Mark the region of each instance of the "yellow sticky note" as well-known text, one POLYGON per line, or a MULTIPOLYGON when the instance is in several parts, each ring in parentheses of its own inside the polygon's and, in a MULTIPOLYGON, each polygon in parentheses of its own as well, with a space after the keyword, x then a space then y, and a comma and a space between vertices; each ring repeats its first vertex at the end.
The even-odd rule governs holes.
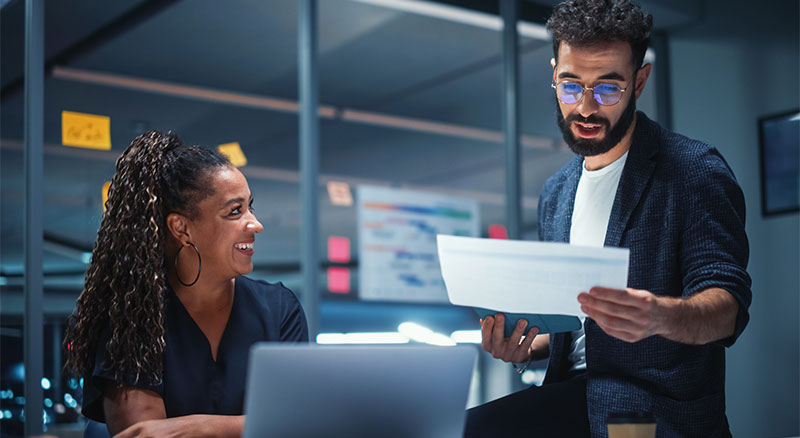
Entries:
POLYGON ((103 183, 102 192, 102 207, 104 212, 106 209, 106 203, 108 199, 108 193, 110 186, 111 182, 110 181, 103 183))
POLYGON ((110 127, 110 117, 97 115, 66 111, 62 111, 62 145, 92 149, 111 150, 110 127))
POLYGON ((247 165, 247 160, 238 142, 233 142, 220 145, 217 148, 219 152, 227 157, 235 167, 240 167, 247 165))

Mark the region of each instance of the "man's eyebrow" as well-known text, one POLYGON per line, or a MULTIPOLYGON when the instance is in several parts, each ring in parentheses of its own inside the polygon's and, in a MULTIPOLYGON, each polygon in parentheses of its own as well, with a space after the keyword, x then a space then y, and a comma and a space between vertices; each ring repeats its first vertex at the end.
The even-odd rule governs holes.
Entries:
MULTIPOLYGON (((623 82, 627 81, 624 76, 616 72, 611 72, 598 77, 598 80, 613 80, 623 82)), ((558 79, 581 79, 576 75, 569 72, 563 72, 558 74, 558 79)))
POLYGON ((611 72, 600 76, 598 79, 603 80, 614 80, 622 82, 626 82, 626 78, 622 75, 618 73, 615 72, 611 72))

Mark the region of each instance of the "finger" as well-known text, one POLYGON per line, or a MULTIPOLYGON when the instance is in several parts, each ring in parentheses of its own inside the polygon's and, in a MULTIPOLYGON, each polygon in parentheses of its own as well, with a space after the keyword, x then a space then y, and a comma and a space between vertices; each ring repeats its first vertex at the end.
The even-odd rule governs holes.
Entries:
POLYGON ((628 288, 629 289, 618 289, 599 287, 594 287, 589 290, 589 295, 600 300, 616 302, 621 304, 633 306, 641 306, 641 302, 650 292, 645 291, 628 288))
POLYGON ((639 321, 643 317, 641 308, 637 307, 620 304, 617 302, 598 299, 588 294, 579 294, 578 299, 582 306, 605 314, 622 318, 639 321))
POLYGON ((494 325, 492 335, 492 350, 491 352, 495 358, 500 358, 503 352, 502 349, 504 345, 504 333, 505 315, 501 313, 496 313, 494 320, 494 325))
POLYGON ((520 345, 520 350, 524 355, 523 360, 528 358, 532 352, 530 351, 532 343, 539 331, 538 327, 533 326, 528 332, 525 338, 520 345))
POLYGON ((623 302, 627 300, 628 296, 627 291, 623 289, 608 288, 602 287, 594 287, 589 290, 589 295, 599 300, 613 301, 618 302, 623 302))
POLYGON ((132 425, 112 437, 115 438, 130 438, 135 437, 136 433, 133 428, 136 425, 132 425))
POLYGON ((503 359, 507 361, 515 359, 519 350, 520 340, 524 332, 524 330, 527 325, 527 321, 523 319, 518 320, 512 333, 510 337, 506 341, 503 355, 503 359))
POLYGON ((492 316, 488 316, 482 320, 481 329, 482 342, 481 345, 484 350, 490 353, 492 352, 491 349, 493 344, 492 341, 492 330, 494 326, 494 319, 492 316))

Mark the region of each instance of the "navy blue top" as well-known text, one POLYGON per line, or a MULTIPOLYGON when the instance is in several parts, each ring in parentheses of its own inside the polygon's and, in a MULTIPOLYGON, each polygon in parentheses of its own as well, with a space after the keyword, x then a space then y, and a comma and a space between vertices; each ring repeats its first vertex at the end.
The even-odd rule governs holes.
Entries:
MULTIPOLYGON (((249 349, 253 343, 265 341, 280 342, 308 342, 307 324, 303 310, 295 295, 281 283, 275 284, 239 277, 235 281, 234 297, 230 315, 218 348, 217 359, 213 360, 208 340, 170 287, 165 304, 165 338, 163 380, 160 385, 150 385, 146 382, 119 382, 125 385, 156 391, 163 399, 168 418, 192 414, 242 415, 249 349)), ((106 345, 111 332, 107 327, 100 335, 96 352, 95 366, 90 378, 85 379, 83 414, 90 419, 105 422, 102 400, 102 387, 100 379, 115 381, 113 369, 105 365, 106 357, 106 345)))

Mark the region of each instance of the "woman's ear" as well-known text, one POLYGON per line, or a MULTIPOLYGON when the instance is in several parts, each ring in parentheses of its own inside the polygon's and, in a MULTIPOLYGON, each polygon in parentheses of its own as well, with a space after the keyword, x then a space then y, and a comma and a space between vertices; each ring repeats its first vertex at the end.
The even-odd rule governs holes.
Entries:
POLYGON ((171 236, 183 244, 191 240, 190 234, 188 228, 188 221, 186 217, 178 213, 169 213, 166 219, 166 224, 171 236))

